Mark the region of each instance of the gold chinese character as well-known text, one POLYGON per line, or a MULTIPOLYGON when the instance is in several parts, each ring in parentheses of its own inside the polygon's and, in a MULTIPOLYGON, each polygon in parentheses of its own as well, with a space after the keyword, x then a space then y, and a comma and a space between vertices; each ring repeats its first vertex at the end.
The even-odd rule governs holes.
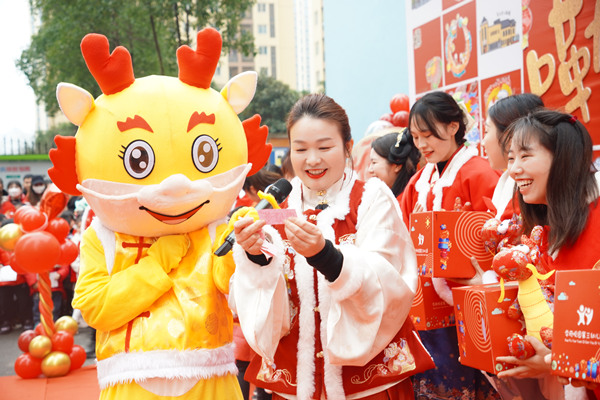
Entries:
POLYGON ((552 54, 550 53, 545 54, 538 58, 536 50, 532 50, 527 53, 526 60, 529 83, 532 93, 541 96, 547 91, 553 82, 556 68, 555 60, 552 54), (542 82, 541 71, 544 66, 548 66, 548 73, 545 79, 542 82))
POLYGON ((600 70, 600 0, 596 0, 595 10, 594 17, 592 21, 586 28, 584 32, 585 38, 590 39, 588 38, 593 37, 593 61, 594 71, 599 74, 600 70))
POLYGON ((558 58, 562 63, 566 60, 567 50, 572 43, 574 39, 576 31, 576 25, 575 18, 581 10, 583 6, 583 0, 553 0, 553 7, 548 16, 548 23, 554 30, 558 58), (569 33, 566 39, 564 25, 567 21, 569 25, 569 33))
POLYGON ((568 113, 572 113, 576 109, 580 108, 584 122, 589 122, 590 116, 587 101, 591 95, 591 89, 583 86, 583 80, 589 71, 590 65, 590 55, 589 50, 586 46, 578 50, 574 44, 570 50, 570 59, 560 64, 558 70, 559 81, 562 93, 566 96, 570 94, 575 90, 577 91, 576 95, 564 106, 568 113), (580 70, 580 61, 583 60, 583 68, 580 70))

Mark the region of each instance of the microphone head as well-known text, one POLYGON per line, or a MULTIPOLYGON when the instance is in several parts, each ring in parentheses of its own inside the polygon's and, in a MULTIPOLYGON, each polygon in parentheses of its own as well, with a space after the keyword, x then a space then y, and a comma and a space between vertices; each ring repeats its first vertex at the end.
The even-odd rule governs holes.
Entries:
POLYGON ((278 204, 283 202, 288 196, 292 190, 292 186, 290 182, 285 178, 281 178, 272 184, 267 187, 265 192, 268 194, 273 195, 278 204))

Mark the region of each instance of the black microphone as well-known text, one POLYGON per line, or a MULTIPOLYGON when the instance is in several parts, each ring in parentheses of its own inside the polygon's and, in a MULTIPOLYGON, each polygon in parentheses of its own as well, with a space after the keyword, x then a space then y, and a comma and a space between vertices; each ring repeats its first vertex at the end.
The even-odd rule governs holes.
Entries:
MULTIPOLYGON (((273 196, 278 204, 282 203, 289 195, 292 189, 292 185, 287 179, 282 178, 265 188, 265 194, 273 196)), ((220 257, 226 255, 232 248, 235 241, 235 233, 231 232, 220 247, 216 250, 214 254, 220 257)), ((268 209, 272 208, 272 205, 265 199, 261 199, 254 208, 257 210, 268 209)))

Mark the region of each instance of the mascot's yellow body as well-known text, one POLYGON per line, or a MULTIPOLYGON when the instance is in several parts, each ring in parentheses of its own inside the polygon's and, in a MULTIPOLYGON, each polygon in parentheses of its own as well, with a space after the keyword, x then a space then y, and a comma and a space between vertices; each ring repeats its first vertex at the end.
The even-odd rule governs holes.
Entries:
POLYGON ((242 123, 237 116, 252 99, 256 86, 256 74, 252 72, 235 76, 220 93, 209 87, 221 50, 221 38, 216 30, 208 28, 198 33, 196 52, 186 45, 178 50, 179 77, 153 76, 134 79, 130 54, 120 46, 110 54, 106 37, 95 34, 87 35, 81 43, 82 55, 104 94, 95 99, 85 90, 69 84, 59 84, 57 95, 62 111, 79 129, 75 138, 56 137, 57 149, 50 153, 54 166, 48 173, 59 188, 72 195, 83 194, 97 217, 85 232, 81 244, 81 268, 73 303, 91 326, 97 329, 96 355, 101 398, 112 399, 156 398, 241 399, 232 345, 232 316, 225 298, 234 266, 231 256, 215 257, 213 253, 225 228, 224 220, 248 174, 257 171, 267 160, 271 149, 265 142, 267 133, 258 115, 242 123))

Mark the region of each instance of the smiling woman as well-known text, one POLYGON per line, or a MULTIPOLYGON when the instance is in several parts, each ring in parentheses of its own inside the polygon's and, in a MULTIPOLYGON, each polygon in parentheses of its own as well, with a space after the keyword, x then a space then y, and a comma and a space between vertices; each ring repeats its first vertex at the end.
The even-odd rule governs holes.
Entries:
POLYGON ((417 284, 415 252, 399 211, 397 201, 384 183, 376 178, 362 183, 351 169, 345 168, 352 144, 347 114, 333 99, 321 93, 302 97, 291 109, 287 124, 291 147, 291 162, 296 173, 286 205, 300 217, 287 219, 284 225, 266 226, 264 221, 255 222, 249 217, 235 223, 236 243, 234 250, 236 269, 232 282, 230 301, 237 310, 241 327, 248 342, 260 357, 254 357, 245 376, 260 387, 272 390, 274 399, 295 398, 303 400, 328 397, 334 399, 413 399, 410 375, 434 366, 416 334, 408 314, 417 284), (262 247, 271 249, 273 257, 268 261, 262 252, 262 247))
MULTIPOLYGON (((488 161, 477 155, 478 151, 476 146, 470 146, 465 140, 467 116, 460 105, 446 92, 432 92, 417 100, 410 111, 408 128, 417 147, 428 163, 411 178, 402 196, 401 205, 404 218, 407 225, 412 212, 429 211, 454 210, 456 203, 464 204, 470 203, 473 211, 487 211, 488 207, 484 198, 491 199, 500 173, 492 170, 488 161)), ((451 393, 455 393, 475 399, 497 399, 497 394, 479 370, 464 366, 458 362, 459 349, 457 344, 456 329, 452 327, 429 330, 420 332, 423 342, 432 355, 437 368, 414 376, 415 396, 419 398, 425 397, 435 399, 458 399, 451 393)), ((439 297, 452 305, 452 295, 448 284, 444 278, 433 278, 433 285, 439 297)))

